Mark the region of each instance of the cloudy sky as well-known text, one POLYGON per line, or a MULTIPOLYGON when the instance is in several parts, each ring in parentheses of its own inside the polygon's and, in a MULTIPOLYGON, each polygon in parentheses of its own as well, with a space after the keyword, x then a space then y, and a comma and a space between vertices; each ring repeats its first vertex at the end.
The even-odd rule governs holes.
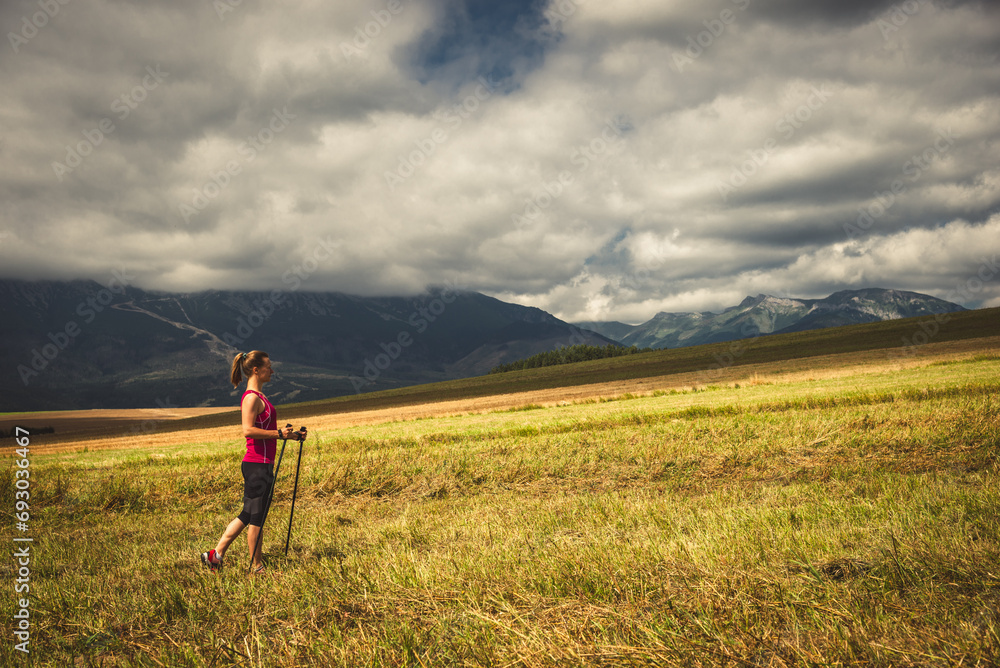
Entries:
POLYGON ((365 0, 340 2, 237 0, 10 0, 0 4, 0 158, 0 276, 19 278, 89 278, 105 283, 123 269, 137 287, 177 291, 269 288, 338 291, 367 295, 406 294, 445 283, 542 308, 568 320, 615 319, 636 324, 661 311, 722 310, 752 293, 818 298, 848 288, 887 287, 930 293, 971 307, 1000 306, 1000 60, 1000 9, 995 2, 726 0, 365 0))

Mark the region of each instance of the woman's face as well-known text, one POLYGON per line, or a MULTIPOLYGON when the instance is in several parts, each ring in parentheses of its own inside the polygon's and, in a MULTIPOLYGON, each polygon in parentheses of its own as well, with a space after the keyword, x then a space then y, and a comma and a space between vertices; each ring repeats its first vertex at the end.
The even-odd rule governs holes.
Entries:
POLYGON ((258 376, 261 383, 265 383, 269 381, 273 373, 271 362, 269 358, 264 358, 264 367, 256 367, 254 370, 254 374, 258 376))

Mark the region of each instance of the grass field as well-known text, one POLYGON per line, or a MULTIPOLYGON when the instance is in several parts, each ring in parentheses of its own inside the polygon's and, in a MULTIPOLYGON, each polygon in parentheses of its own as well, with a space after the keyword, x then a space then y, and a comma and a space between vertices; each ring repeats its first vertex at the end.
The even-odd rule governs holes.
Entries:
MULTIPOLYGON (((558 405, 520 404, 412 419, 344 422, 335 415, 311 415, 289 555, 283 555, 296 449, 286 450, 265 548, 270 575, 249 577, 245 541, 233 546, 221 575, 208 574, 198 560, 240 508, 239 450, 211 429, 117 447, 39 452, 32 457, 31 660, 37 666, 382 666, 560 666, 599 665, 726 666, 985 666, 1000 663, 1000 399, 1000 352, 992 339, 977 350, 922 355, 905 363, 867 354, 747 367, 707 386, 664 381, 642 393, 575 395, 558 405)), ((4 508, 13 508, 15 466, 0 470, 4 508)), ((4 666, 22 662, 10 634, 0 650, 4 666)), ((12 584, 0 607, 8 621, 16 611, 12 584)), ((8 521, 0 535, 9 544, 14 533, 8 521)), ((3 571, 13 583, 16 568, 8 560, 3 571)))
MULTIPOLYGON (((359 419, 376 422, 509 407, 529 403, 549 405, 586 398, 737 383, 754 374, 822 373, 865 367, 883 368, 890 361, 900 370, 928 358, 945 358, 978 350, 1000 348, 1000 308, 951 313, 940 317, 912 318, 754 338, 685 348, 657 350, 632 356, 468 378, 282 406, 279 413, 286 419, 347 416, 347 420, 326 420, 327 425, 343 426, 359 419)), ((10 431, 14 425, 54 428, 55 434, 36 434, 36 445, 72 448, 84 440, 89 448, 122 447, 123 434, 138 443, 171 431, 185 432, 217 430, 227 438, 236 419, 236 395, 232 407, 68 411, 0 415, 0 431, 10 431)))

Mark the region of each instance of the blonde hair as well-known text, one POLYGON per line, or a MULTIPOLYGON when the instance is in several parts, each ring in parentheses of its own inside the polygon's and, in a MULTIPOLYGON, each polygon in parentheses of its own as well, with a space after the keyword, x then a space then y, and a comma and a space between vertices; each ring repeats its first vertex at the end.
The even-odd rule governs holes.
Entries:
POLYGON ((233 360, 231 374, 231 383, 236 388, 242 381, 243 376, 249 377, 252 376, 254 368, 262 368, 269 356, 266 352, 254 350, 249 353, 237 353, 233 360))

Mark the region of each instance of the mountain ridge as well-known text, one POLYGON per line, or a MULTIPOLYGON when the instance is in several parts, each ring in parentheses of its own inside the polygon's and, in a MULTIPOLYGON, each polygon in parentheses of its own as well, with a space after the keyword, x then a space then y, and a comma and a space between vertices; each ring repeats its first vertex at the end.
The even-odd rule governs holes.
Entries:
POLYGON ((540 309, 504 302, 484 294, 445 287, 430 288, 421 294, 402 297, 360 297, 337 292, 208 290, 194 293, 147 291, 119 283, 0 280, 0 379, 0 412, 101 408, 222 406, 239 400, 228 380, 232 357, 237 350, 261 349, 271 354, 278 372, 268 394, 278 402, 304 401, 486 374, 493 367, 565 346, 618 343, 646 348, 678 347, 901 317, 964 310, 961 306, 916 293, 876 289, 841 291, 819 301, 754 295, 720 313, 658 314, 639 327, 620 323, 568 323, 540 309))
POLYGON ((761 294, 746 297, 741 303, 718 312, 658 313, 644 323, 629 326, 616 322, 586 321, 573 324, 611 337, 612 331, 621 344, 655 348, 672 348, 714 343, 771 334, 791 332, 967 310, 960 305, 916 292, 881 288, 865 288, 854 290, 842 290, 820 299, 783 297, 761 294))
POLYGON ((224 405, 237 400, 228 379, 231 361, 237 350, 262 349, 271 355, 278 373, 269 386, 269 396, 280 402, 313 400, 487 373, 497 363, 576 343, 603 345, 614 341, 590 331, 582 331, 540 309, 507 303, 479 293, 441 287, 408 297, 359 297, 336 292, 275 291, 203 291, 195 293, 168 293, 118 285, 106 287, 91 281, 0 281, 0 309, 7 315, 0 324, 0 412, 68 409, 150 407, 165 404, 180 407, 224 405))

